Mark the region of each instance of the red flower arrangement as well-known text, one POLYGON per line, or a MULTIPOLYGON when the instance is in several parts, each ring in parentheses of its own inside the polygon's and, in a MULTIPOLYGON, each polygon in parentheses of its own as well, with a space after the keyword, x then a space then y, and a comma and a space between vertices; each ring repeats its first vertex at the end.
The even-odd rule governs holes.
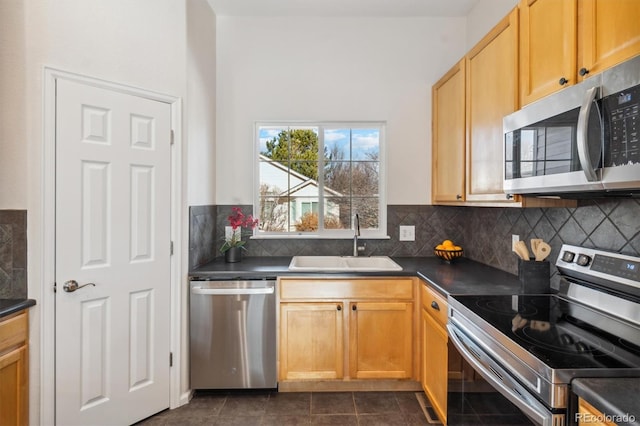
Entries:
POLYGON ((221 252, 224 253, 231 248, 236 247, 244 248, 245 243, 242 239, 242 227, 253 229, 259 224, 259 220, 251 215, 245 216, 240 207, 232 207, 232 214, 228 216, 228 221, 232 229, 231 235, 225 237, 224 242, 220 249, 221 252))

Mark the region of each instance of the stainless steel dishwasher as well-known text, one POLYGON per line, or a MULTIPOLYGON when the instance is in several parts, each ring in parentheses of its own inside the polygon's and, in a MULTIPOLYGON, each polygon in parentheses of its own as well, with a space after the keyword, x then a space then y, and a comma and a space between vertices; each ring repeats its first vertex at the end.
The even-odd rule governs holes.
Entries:
POLYGON ((275 280, 271 279, 228 281, 190 281, 190 376, 192 389, 232 389, 277 388, 276 355, 276 313, 275 280))

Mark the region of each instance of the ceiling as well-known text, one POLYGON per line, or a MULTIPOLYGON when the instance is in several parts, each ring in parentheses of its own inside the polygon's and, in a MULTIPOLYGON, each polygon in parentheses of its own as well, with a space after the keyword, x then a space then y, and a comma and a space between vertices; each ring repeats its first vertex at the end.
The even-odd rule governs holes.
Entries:
POLYGON ((216 14, 220 16, 317 16, 332 17, 414 17, 418 16, 457 17, 466 16, 479 0, 207 0, 216 14))

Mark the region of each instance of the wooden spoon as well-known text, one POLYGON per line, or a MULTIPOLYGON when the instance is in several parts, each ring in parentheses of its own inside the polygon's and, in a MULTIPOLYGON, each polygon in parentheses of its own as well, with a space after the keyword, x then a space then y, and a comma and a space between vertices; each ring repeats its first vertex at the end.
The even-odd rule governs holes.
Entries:
POLYGON ((515 250, 516 252, 523 260, 528 261, 530 260, 530 255, 528 250, 524 241, 521 240, 515 243, 515 250))
POLYGON ((538 238, 534 238, 530 240, 530 245, 532 252, 535 256, 536 251, 537 253, 538 244, 544 240, 538 238))
POLYGON ((535 254, 535 260, 538 261, 543 261, 549 256, 551 252, 551 248, 550 245, 543 241, 541 241, 538 245, 535 254))

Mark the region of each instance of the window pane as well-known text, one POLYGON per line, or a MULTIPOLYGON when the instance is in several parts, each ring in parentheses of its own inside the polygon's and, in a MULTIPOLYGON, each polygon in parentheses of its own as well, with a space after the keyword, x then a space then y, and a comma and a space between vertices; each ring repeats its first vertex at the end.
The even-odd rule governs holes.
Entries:
POLYGON ((379 129, 352 129, 352 160, 372 160, 377 161, 379 160, 380 146, 380 133, 379 129))
POLYGON ((288 198, 284 197, 260 197, 259 216, 259 230, 266 232, 287 232, 289 228, 289 205, 288 198))
POLYGON ((351 202, 350 197, 327 197, 325 200, 325 210, 324 225, 325 229, 351 229, 351 202))
POLYGON ((349 161, 351 158, 350 133, 352 132, 348 129, 325 129, 324 134, 324 140, 325 152, 328 161, 339 161, 344 160, 349 161))
POLYGON ((291 199, 291 211, 292 223, 293 225, 291 231, 300 232, 314 232, 318 230, 318 197, 298 197, 291 199))
POLYGON ((318 162, 312 162, 292 161, 290 164, 291 172, 290 181, 290 186, 294 192, 294 189, 302 185, 312 187, 314 188, 313 196, 319 194, 318 187, 318 162))
POLYGON ((352 195, 357 196, 379 196, 379 162, 352 162, 352 195))
POLYGON ((325 192, 335 196, 343 196, 350 195, 351 187, 351 163, 342 161, 336 162, 325 162, 324 173, 324 178, 325 192))
POLYGON ((376 196, 375 198, 352 198, 354 214, 358 213, 360 221, 360 229, 379 229, 378 206, 379 200, 376 196))
POLYGON ((281 163, 273 161, 260 161, 259 167, 260 181, 260 189, 259 187, 260 196, 267 196, 286 195, 290 184, 290 173, 288 163, 281 163))

